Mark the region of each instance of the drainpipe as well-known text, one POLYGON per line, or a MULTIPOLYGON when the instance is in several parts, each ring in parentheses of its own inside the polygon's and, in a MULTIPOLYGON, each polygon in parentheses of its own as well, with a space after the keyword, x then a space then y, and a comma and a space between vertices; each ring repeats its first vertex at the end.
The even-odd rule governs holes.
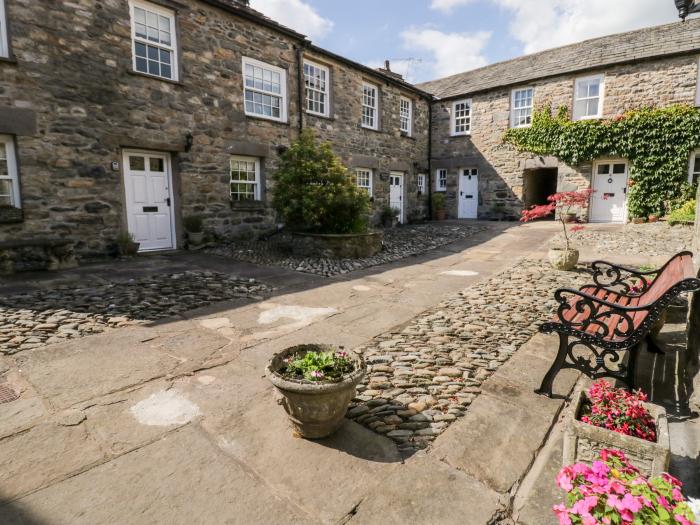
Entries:
POLYGON ((433 216, 432 203, 432 194, 433 190, 432 177, 433 170, 432 169, 432 128, 433 106, 432 99, 428 103, 429 107, 428 116, 429 116, 428 123, 429 123, 428 130, 428 174, 427 178, 428 190, 428 219, 431 220, 433 216))
POLYGON ((303 51, 306 46, 307 45, 303 44, 296 48, 297 76, 297 93, 298 115, 298 131, 300 135, 304 127, 303 118, 304 111, 303 108, 304 79, 303 72, 303 51))

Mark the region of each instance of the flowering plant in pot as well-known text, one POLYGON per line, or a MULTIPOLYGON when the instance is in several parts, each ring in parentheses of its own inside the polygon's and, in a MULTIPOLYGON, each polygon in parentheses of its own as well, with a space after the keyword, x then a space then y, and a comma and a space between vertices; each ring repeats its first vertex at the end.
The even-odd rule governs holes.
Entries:
POLYGON ((574 191, 557 193, 547 197, 548 203, 543 205, 535 205, 521 212, 521 222, 529 222, 534 220, 547 218, 553 215, 562 225, 565 243, 564 247, 552 247, 549 252, 549 260, 554 268, 560 270, 572 270, 578 262, 579 256, 579 251, 571 247, 569 233, 575 233, 585 228, 577 223, 567 229, 567 217, 571 216, 573 208, 587 208, 593 190, 574 191))
POLYGON ((303 437, 314 439, 326 437, 336 431, 342 424, 350 401, 354 398, 357 384, 364 378, 366 369, 363 359, 357 354, 338 349, 328 345, 307 344, 289 348, 275 355, 266 368, 266 375, 281 395, 280 403, 288 414, 295 432, 303 437))
POLYGON ((630 392, 620 388, 615 388, 605 381, 601 380, 592 385, 586 392, 580 391, 576 394, 566 421, 564 437, 564 465, 580 461, 591 463, 602 448, 613 448, 625 451, 632 464, 646 475, 650 476, 659 474, 667 468, 670 455, 668 429, 665 412, 662 408, 647 403, 647 397, 642 391, 630 392))
POLYGON ((650 479, 640 474, 639 470, 629 463, 624 453, 613 449, 602 449, 600 453, 600 459, 589 465, 578 463, 564 467, 557 476, 556 481, 558 486, 567 492, 565 503, 554 505, 553 509, 561 525, 649 525, 653 524, 682 525, 697 525, 694 513, 680 490, 682 486, 680 481, 666 473, 650 479))

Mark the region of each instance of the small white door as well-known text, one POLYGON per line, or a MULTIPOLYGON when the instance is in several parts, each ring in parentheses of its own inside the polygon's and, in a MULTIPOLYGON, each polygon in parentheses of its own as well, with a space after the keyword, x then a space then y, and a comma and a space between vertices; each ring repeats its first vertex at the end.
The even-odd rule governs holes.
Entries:
POLYGON ((478 168, 467 168, 460 170, 458 205, 458 218, 463 219, 478 219, 478 168))
POLYGON ((403 197, 404 193, 403 188, 404 174, 400 172, 390 172, 390 193, 389 204, 391 208, 399 210, 398 219, 400 223, 404 223, 404 212, 403 197))
POLYGON ((627 207, 626 196, 628 180, 628 174, 627 163, 623 161, 604 161, 595 164, 592 185, 594 192, 591 197, 590 222, 623 223, 627 222, 627 207))
POLYGON ((172 201, 170 158, 169 154, 134 151, 125 151, 123 160, 126 200, 126 206, 128 230, 140 245, 139 251, 154 251, 174 248, 174 219, 172 201))

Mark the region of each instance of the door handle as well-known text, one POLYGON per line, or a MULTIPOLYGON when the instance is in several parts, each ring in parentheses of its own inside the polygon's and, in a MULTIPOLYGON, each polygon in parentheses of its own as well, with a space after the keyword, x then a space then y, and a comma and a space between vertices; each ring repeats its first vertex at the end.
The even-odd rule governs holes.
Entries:
POLYGON ((169 208, 171 205, 171 198, 169 197, 167 197, 165 201, 166 201, 166 204, 169 208))
POLYGON ((460 196, 463 196, 463 192, 461 190, 460 192, 460 196))

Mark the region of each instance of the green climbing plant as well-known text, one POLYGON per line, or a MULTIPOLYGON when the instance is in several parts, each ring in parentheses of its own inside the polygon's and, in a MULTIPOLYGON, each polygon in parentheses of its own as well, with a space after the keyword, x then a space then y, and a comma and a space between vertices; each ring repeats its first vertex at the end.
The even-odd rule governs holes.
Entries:
POLYGON ((628 195, 628 209, 631 217, 645 217, 651 214, 664 214, 666 202, 673 210, 694 196, 696 188, 688 183, 688 166, 689 152, 700 146, 700 113, 696 108, 686 105, 675 105, 664 108, 642 108, 629 111, 612 119, 570 121, 568 108, 562 106, 554 113, 549 105, 538 109, 534 112, 531 127, 510 129, 504 134, 503 141, 514 146, 520 151, 543 155, 552 155, 572 166, 606 156, 626 158, 630 163, 630 179, 628 195))

